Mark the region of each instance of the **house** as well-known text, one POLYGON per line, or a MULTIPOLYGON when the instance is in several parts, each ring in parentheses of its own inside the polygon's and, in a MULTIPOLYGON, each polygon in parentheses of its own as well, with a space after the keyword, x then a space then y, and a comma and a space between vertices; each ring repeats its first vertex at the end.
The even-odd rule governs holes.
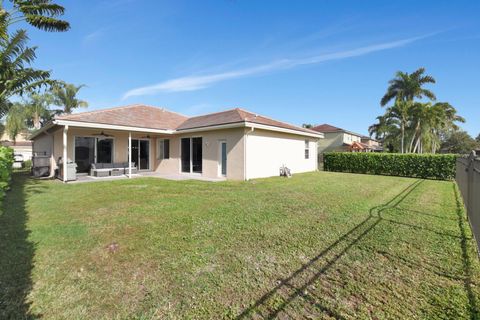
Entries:
POLYGON ((313 127, 312 130, 325 134, 324 135, 324 139, 319 140, 318 145, 318 153, 321 154, 334 151, 343 152, 364 152, 381 151, 381 148, 378 142, 363 135, 356 133, 328 124, 324 124, 313 127))
POLYGON ((366 136, 362 136, 361 139, 361 143, 365 144, 367 147, 368 148, 372 150, 370 151, 377 152, 382 152, 383 150, 383 148, 379 141, 370 137, 366 136))
POLYGON ((99 163, 129 163, 126 171, 130 177, 132 166, 141 171, 151 171, 161 174, 199 175, 208 178, 222 177, 234 180, 245 180, 279 175, 280 166, 285 165, 294 173, 313 171, 317 169, 316 157, 318 140, 323 137, 321 133, 268 118, 239 108, 193 117, 189 117, 161 108, 144 105, 132 105, 102 110, 59 116, 32 135, 34 154, 46 156, 50 161, 50 176, 59 167, 59 159, 68 159, 62 162, 62 168, 66 173, 67 163, 76 162, 77 172, 87 174, 92 166, 99 163))
POLYGON ((8 135, 8 134, 4 132, 0 139, 0 143, 2 146, 9 147, 13 149, 15 155, 21 155, 24 161, 30 160, 32 157, 32 142, 28 138, 29 134, 27 131, 23 131, 16 136, 15 143, 13 141, 8 135))

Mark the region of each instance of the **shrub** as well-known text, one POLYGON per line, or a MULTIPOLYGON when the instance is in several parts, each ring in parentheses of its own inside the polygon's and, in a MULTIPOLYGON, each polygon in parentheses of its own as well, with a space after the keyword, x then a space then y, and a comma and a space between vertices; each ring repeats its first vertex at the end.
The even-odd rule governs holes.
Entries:
POLYGON ((3 198, 5 191, 8 189, 11 177, 13 162, 13 149, 6 147, 0 146, 0 198, 3 198))
POLYGON ((404 154, 382 153, 371 153, 334 152, 324 154, 324 171, 331 171, 358 173, 399 176, 445 180, 452 180, 455 176, 456 160, 457 156, 452 154, 445 155, 429 154, 404 154))

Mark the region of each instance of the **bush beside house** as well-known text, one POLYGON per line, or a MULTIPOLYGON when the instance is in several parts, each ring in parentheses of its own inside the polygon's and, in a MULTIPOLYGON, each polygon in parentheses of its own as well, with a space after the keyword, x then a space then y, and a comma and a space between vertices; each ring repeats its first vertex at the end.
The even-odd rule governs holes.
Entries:
POLYGON ((455 176, 455 168, 457 156, 452 154, 445 155, 429 154, 400 154, 378 153, 347 153, 333 152, 324 154, 324 170, 329 171, 359 173, 385 175, 434 179, 443 180, 452 180, 455 176))
POLYGON ((14 157, 13 159, 13 149, 6 147, 0 146, 0 199, 3 199, 6 190, 8 189, 11 178, 12 169, 14 157))

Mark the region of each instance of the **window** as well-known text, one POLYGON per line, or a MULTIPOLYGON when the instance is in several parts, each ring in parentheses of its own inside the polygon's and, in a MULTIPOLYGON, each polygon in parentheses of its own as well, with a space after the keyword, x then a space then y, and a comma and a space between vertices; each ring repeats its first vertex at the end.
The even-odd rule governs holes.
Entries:
POLYGON ((169 139, 158 139, 157 142, 157 159, 160 160, 165 159, 169 159, 169 139))
POLYGON ((305 140, 305 159, 309 159, 309 140, 305 140))
POLYGON ((193 138, 181 138, 181 171, 189 173, 202 173, 202 137, 195 137, 193 138))

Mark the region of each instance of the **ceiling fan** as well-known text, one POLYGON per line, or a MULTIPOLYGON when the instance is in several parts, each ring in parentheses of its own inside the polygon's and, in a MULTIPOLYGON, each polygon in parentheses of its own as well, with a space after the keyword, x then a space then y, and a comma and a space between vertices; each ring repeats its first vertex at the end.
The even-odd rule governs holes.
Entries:
POLYGON ((94 136, 105 137, 112 137, 112 135, 104 133, 104 131, 102 131, 98 134, 93 134, 94 136))

